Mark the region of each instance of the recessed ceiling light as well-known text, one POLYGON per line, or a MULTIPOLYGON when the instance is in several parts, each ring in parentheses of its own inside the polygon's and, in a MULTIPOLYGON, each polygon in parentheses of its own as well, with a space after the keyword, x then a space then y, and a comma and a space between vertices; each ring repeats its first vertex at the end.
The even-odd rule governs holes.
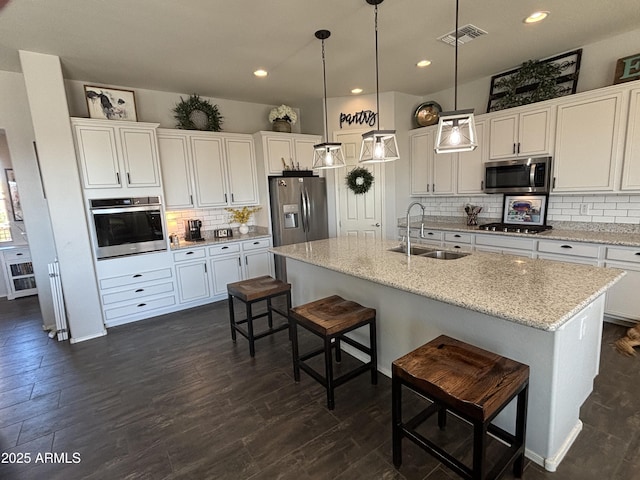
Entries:
POLYGON ((546 11, 539 11, 533 13, 526 18, 524 19, 524 23, 530 24, 531 23, 535 23, 539 22, 543 20, 548 16, 550 12, 546 11))
POLYGON ((361 88, 355 88, 351 90, 351 93, 354 94, 359 94, 363 92, 363 89, 361 88))
POLYGON ((428 66, 432 63, 430 62, 432 61, 424 59, 426 60, 422 60, 418 62, 417 62, 416 66, 420 68, 423 68, 428 66))
POLYGON ((266 77, 268 74, 267 70, 259 69, 253 72, 256 77, 266 77))

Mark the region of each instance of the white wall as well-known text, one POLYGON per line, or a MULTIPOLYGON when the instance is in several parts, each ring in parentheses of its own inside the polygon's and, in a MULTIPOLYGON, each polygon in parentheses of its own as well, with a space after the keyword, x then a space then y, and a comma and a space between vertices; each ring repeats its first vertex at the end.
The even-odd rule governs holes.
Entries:
POLYGON ((17 73, 0 71, 0 127, 5 131, 8 147, 20 193, 23 212, 25 216, 24 227, 27 233, 38 290, 38 298, 45 327, 55 325, 55 319, 49 282, 47 264, 55 260, 56 255, 47 202, 44 195, 33 145, 34 135, 23 76, 17 73))

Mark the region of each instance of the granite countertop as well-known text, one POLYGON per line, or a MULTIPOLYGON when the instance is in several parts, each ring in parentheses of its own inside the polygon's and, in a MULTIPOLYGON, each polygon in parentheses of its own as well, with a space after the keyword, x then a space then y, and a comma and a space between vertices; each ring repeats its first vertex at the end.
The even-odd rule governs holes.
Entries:
POLYGON ((180 237, 179 245, 170 245, 171 251, 207 246, 254 239, 259 238, 270 238, 271 236, 266 227, 254 227, 254 230, 249 232, 246 234, 240 234, 237 229, 233 229, 233 237, 218 238, 214 237, 213 231, 203 231, 203 241, 187 241, 180 237))
MULTIPOLYGON (((532 234, 504 232, 494 232, 481 230, 476 226, 471 227, 464 224, 453 222, 441 222, 425 221, 425 229, 436 230, 456 231, 494 235, 502 235, 526 237, 531 238, 573 241, 606 244, 634 247, 640 247, 640 233, 632 232, 597 230, 584 230, 560 228, 553 228, 544 232, 533 235, 532 234)), ((411 221, 411 229, 420 229, 421 225, 420 221, 411 221)), ((406 221, 398 221, 398 228, 406 228, 406 221)))
POLYGON ((481 252, 476 252, 455 260, 441 260, 416 256, 409 258, 404 254, 388 250, 398 245, 397 241, 380 241, 340 237, 272 248, 276 254, 402 290, 546 331, 556 330, 615 283, 626 273, 622 270, 481 252))

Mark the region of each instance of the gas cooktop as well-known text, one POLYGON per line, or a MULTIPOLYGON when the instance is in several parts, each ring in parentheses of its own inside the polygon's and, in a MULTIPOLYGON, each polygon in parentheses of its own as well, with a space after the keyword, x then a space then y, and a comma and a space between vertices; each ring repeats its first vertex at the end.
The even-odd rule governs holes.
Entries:
POLYGON ((481 225, 478 228, 481 230, 502 232, 519 233, 536 234, 550 229, 553 227, 546 225, 518 225, 503 223, 492 223, 481 225))

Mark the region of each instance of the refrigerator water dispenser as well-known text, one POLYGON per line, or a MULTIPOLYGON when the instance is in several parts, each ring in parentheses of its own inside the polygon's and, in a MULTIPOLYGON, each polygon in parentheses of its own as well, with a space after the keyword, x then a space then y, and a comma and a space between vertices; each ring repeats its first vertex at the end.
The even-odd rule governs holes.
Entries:
POLYGON ((296 204, 285 204, 283 206, 284 228, 287 229, 294 228, 298 228, 299 216, 299 206, 296 204))

